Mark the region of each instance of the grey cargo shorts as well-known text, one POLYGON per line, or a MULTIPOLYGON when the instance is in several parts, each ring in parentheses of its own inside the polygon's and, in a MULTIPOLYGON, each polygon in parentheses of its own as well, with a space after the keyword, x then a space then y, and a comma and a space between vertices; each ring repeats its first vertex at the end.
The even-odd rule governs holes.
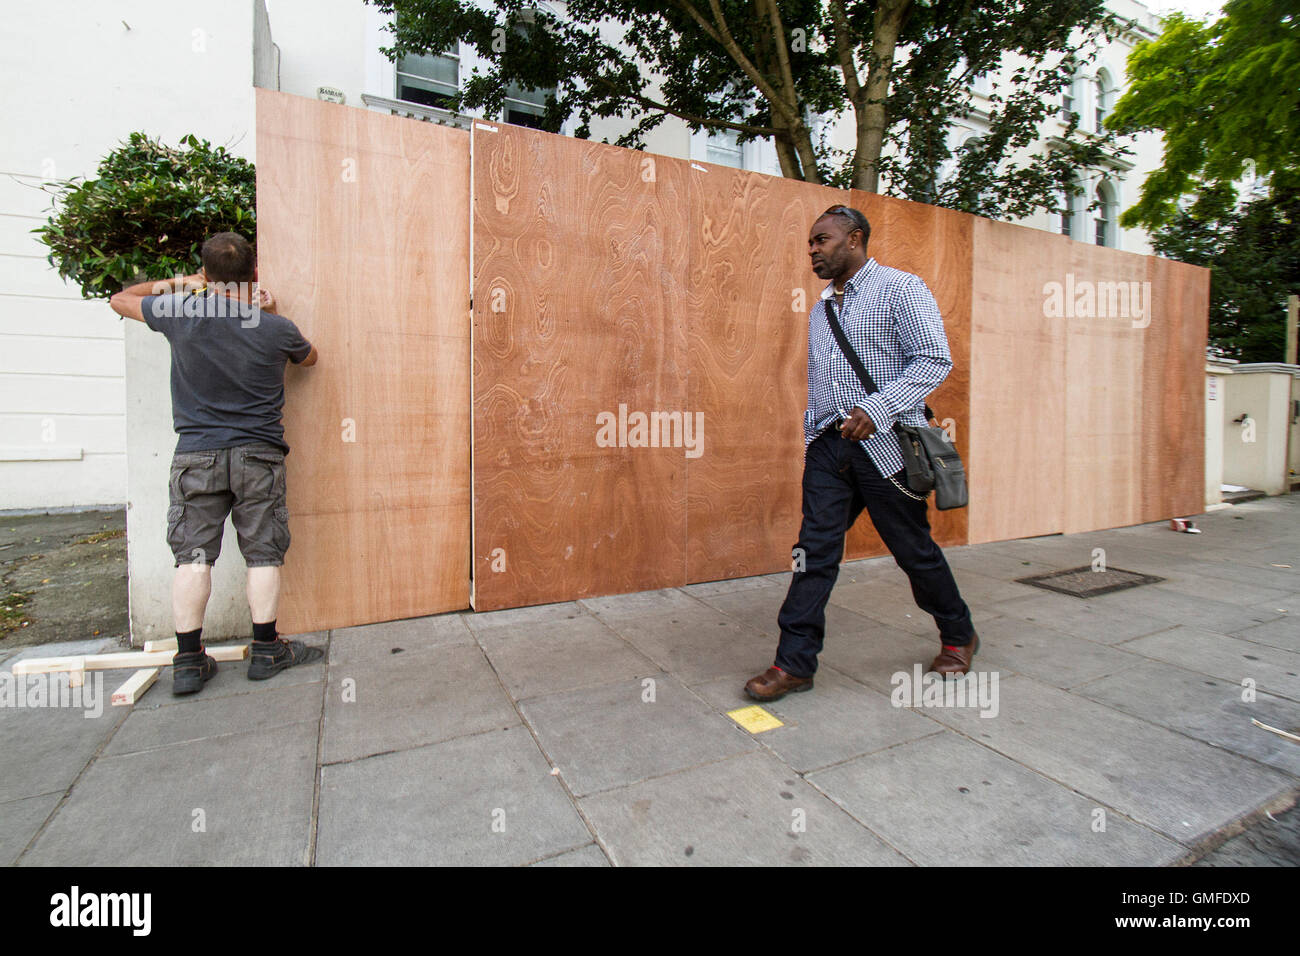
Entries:
POLYGON ((281 566, 290 543, 284 453, 279 447, 264 443, 254 443, 228 448, 175 453, 170 470, 167 539, 178 567, 182 564, 214 564, 220 554, 225 518, 230 514, 237 533, 239 546, 248 567, 281 566))

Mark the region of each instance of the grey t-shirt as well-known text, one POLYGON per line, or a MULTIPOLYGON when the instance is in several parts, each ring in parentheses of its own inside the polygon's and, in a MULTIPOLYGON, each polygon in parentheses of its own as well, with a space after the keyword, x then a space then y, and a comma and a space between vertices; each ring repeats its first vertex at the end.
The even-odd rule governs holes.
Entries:
POLYGON ((302 362, 312 349, 291 320, 217 293, 180 293, 145 297, 140 305, 147 326, 167 337, 172 351, 171 386, 174 427, 179 436, 176 452, 225 448, 255 442, 267 442, 287 450, 281 418, 284 401, 284 371, 286 360, 302 362))

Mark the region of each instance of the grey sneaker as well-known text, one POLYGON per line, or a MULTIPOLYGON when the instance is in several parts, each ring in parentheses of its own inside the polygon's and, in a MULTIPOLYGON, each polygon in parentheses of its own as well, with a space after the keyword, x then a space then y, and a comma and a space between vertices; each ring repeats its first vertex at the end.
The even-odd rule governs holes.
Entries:
POLYGON ((172 693, 177 696, 194 693, 202 689, 203 685, 217 672, 217 662, 204 651, 190 653, 176 653, 173 658, 173 678, 172 693))
POLYGON ((250 680, 261 680, 268 679, 283 669, 320 660, 323 656, 323 651, 319 648, 306 646, 302 641, 293 641, 280 638, 274 641, 253 641, 251 647, 251 659, 247 675, 250 680))

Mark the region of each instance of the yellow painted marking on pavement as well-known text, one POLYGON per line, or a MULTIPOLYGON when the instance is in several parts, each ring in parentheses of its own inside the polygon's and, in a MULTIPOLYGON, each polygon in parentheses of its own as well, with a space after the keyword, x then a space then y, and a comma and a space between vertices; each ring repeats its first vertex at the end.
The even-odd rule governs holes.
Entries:
POLYGON ((752 734, 756 734, 780 727, 785 725, 781 721, 758 705, 753 705, 726 712, 728 716, 752 734))

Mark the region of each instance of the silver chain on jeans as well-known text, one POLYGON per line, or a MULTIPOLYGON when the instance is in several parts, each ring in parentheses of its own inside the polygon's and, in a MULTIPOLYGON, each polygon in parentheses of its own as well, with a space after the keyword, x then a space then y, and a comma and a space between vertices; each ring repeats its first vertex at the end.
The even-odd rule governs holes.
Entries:
POLYGON ((914 500, 923 502, 927 500, 926 496, 918 495, 901 484, 891 475, 887 479, 901 492, 914 500))

